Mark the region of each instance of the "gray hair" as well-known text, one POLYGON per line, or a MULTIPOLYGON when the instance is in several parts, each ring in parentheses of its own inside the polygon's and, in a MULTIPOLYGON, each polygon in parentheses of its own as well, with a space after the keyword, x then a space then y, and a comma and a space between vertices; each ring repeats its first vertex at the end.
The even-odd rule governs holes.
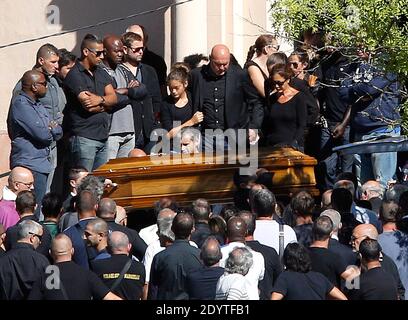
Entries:
POLYGON ((119 231, 115 231, 111 233, 110 233, 108 237, 108 247, 112 253, 114 253, 120 251, 126 250, 129 244, 129 240, 128 236, 124 233, 119 231))
POLYGON ((171 228, 174 217, 167 217, 161 218, 159 217, 157 221, 158 229, 158 236, 160 237, 164 237, 172 241, 176 240, 175 239, 175 235, 171 228))
POLYGON ((381 184, 375 185, 371 185, 363 184, 361 187, 361 191, 362 193, 367 192, 367 193, 372 192, 376 193, 378 196, 378 197, 382 199, 384 197, 385 189, 381 184))
POLYGON ((85 177, 84 177, 81 182, 77 189, 77 193, 80 194, 82 190, 83 191, 86 190, 92 192, 97 200, 98 203, 100 201, 104 191, 104 185, 102 181, 101 181, 99 177, 91 176, 93 175, 89 175, 85 177))
POLYGON ((226 261, 225 267, 225 271, 230 274, 237 273, 245 276, 248 272, 253 263, 253 255, 248 247, 239 247, 232 250, 229 255, 226 261))
POLYGON ((18 236, 17 240, 20 240, 28 237, 31 235, 35 234, 39 234, 42 230, 42 226, 38 223, 36 221, 30 220, 24 220, 18 224, 18 231, 17 236, 18 236))

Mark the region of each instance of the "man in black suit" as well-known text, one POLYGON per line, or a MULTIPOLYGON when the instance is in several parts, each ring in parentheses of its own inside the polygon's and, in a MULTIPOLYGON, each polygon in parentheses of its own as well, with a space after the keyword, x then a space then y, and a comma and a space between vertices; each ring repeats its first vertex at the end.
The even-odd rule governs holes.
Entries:
MULTIPOLYGON (((219 129, 223 131, 227 129, 250 129, 249 136, 257 136, 252 129, 260 129, 263 118, 263 106, 257 95, 255 89, 251 86, 247 72, 235 66, 230 64, 230 52, 227 46, 219 44, 212 48, 209 64, 200 68, 194 69, 191 73, 191 84, 193 112, 200 111, 204 113, 204 120, 202 125, 202 129, 219 129)), ((211 134, 204 137, 205 144, 205 148, 213 147, 214 138, 211 134)))
POLYGON ((140 83, 144 84, 148 93, 143 99, 131 99, 133 111, 135 134, 135 148, 144 149, 146 153, 150 152, 148 144, 150 140, 150 134, 153 129, 155 122, 155 116, 158 117, 160 111, 161 101, 161 97, 160 88, 156 72, 154 68, 141 62, 145 49, 142 37, 134 32, 127 32, 122 36, 122 40, 124 47, 124 56, 125 62, 118 66, 129 80, 136 80, 140 83))

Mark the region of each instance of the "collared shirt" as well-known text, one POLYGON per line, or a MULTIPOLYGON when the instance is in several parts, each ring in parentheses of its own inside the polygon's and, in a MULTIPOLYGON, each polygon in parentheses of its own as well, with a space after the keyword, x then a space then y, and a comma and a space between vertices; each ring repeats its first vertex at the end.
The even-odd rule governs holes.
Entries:
POLYGON ((18 166, 23 166, 28 168, 33 171, 44 173, 49 173, 51 170, 51 163, 49 157, 50 149, 50 145, 55 141, 62 137, 62 130, 61 125, 49 130, 49 123, 50 121, 48 113, 42 103, 34 100, 22 91, 13 101, 10 111, 8 122, 10 138, 12 142, 12 147, 10 159, 10 164, 11 168, 18 166))
POLYGON ((204 127, 214 129, 224 129, 225 125, 225 117, 224 113, 225 107, 226 79, 226 75, 218 76, 214 74, 209 66, 206 66, 204 73, 204 78, 205 82, 203 98, 203 108, 202 108, 204 115, 204 127))
POLYGON ((4 186, 3 191, 3 200, 15 201, 17 197, 17 195, 6 186, 4 186))
POLYGON ((109 114, 106 112, 90 113, 83 107, 78 99, 78 95, 84 91, 89 91, 100 96, 105 96, 105 87, 112 83, 110 76, 99 66, 93 71, 93 75, 90 74, 78 60, 77 62, 68 74, 64 81, 64 85, 67 89, 67 106, 69 109, 70 123, 73 134, 79 136, 94 140, 101 141, 106 140, 109 134, 110 118, 109 114))

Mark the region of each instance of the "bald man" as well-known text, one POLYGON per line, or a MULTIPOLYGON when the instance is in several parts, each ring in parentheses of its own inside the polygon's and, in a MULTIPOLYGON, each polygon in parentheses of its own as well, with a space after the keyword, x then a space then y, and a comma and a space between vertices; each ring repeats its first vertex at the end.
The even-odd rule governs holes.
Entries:
POLYGON ((132 106, 130 99, 143 99, 147 94, 146 86, 139 82, 126 76, 124 70, 117 67, 123 62, 124 56, 124 47, 120 37, 115 35, 110 35, 103 38, 104 52, 104 57, 101 66, 109 75, 113 81, 115 91, 118 98, 117 105, 113 109, 108 140, 108 159, 122 158, 127 157, 129 152, 133 149, 135 144, 134 123, 132 106))
MULTIPOLYGON (((39 98, 39 100, 43 105, 48 113, 49 119, 61 125, 63 120, 63 113, 66 103, 66 99, 65 94, 56 77, 56 72, 59 66, 59 57, 58 50, 53 44, 48 43, 41 46, 38 50, 36 56, 36 62, 33 70, 36 70, 44 74, 47 85, 47 90, 44 96, 39 98)), ((46 192, 49 192, 54 178, 54 172, 57 165, 57 145, 56 141, 53 141, 50 146, 50 160, 52 167, 47 179, 47 183, 46 192)), ((22 91, 22 81, 20 80, 13 90, 13 99, 22 91)), ((54 184, 60 182, 54 180, 54 184)))
POLYGON ((136 157, 136 158, 138 157, 142 157, 146 156, 146 154, 143 150, 135 148, 136 149, 132 149, 129 153, 128 156, 129 158, 136 157))
MULTIPOLYGON (((245 247, 246 244, 245 239, 247 232, 247 225, 244 219, 240 217, 233 217, 228 220, 227 226, 227 230, 228 244, 221 248, 222 255, 222 259, 220 261, 220 266, 224 268, 227 259, 229 255, 232 250, 238 247, 245 247)), ((245 277, 251 284, 251 290, 248 292, 250 300, 259 300, 259 293, 258 288, 259 282, 264 278, 265 268, 265 263, 263 255, 261 253, 251 250, 251 252, 253 255, 253 263, 245 277)))
POLYGON ((103 282, 93 273, 83 268, 72 262, 72 258, 74 251, 70 238, 64 234, 59 234, 53 239, 50 251, 54 264, 46 269, 46 272, 42 274, 39 280, 35 282, 29 295, 28 299, 33 300, 89 300, 93 299, 98 300, 121 300, 121 298, 110 292, 103 282), (55 282, 56 276, 60 282, 55 282))
MULTIPOLYGON (((242 69, 237 66, 230 64, 230 52, 228 47, 222 44, 218 44, 213 47, 211 52, 209 64, 192 70, 191 75, 191 89, 193 109, 193 113, 200 111, 204 113, 204 120, 202 124, 202 129, 219 129, 223 130, 230 129, 260 129, 263 118, 263 107, 262 103, 259 99, 255 89, 250 83, 247 71, 242 69)), ((214 138, 209 136, 205 138, 205 146, 207 149, 216 147, 224 149, 224 139, 222 139, 222 144, 218 143, 214 145, 214 138)))
MULTIPOLYGON (((45 97, 47 91, 48 83, 43 72, 35 70, 31 70, 24 73, 22 80, 22 90, 17 97, 13 99, 9 112, 8 127, 9 136, 12 143, 10 158, 10 167, 13 168, 19 166, 25 167, 31 170, 34 177, 34 186, 37 204, 40 206, 43 197, 46 192, 48 175, 54 170, 51 161, 50 154, 50 150, 53 144, 62 137, 62 127, 55 121, 50 118, 49 114, 39 99, 45 97)), ((37 217, 40 218, 40 211, 39 208, 36 212, 37 217)))
POLYGON ((92 264, 92 269, 107 286, 116 294, 126 300, 141 300, 143 289, 145 282, 145 269, 143 264, 130 258, 130 254, 132 246, 126 234, 115 230, 114 232, 110 233, 108 239, 108 246, 109 250, 112 254, 111 258, 95 261, 92 264), (119 282, 118 278, 122 271, 123 276, 119 282))
POLYGON ((0 201, 0 222, 3 226, 6 232, 9 227, 14 226, 20 219, 19 215, 16 210, 15 204, 16 198, 19 192, 26 190, 34 190, 34 178, 30 170, 26 168, 22 167, 16 167, 12 169, 8 178, 8 185, 3 188, 2 198, 0 201))
POLYGON ((142 60, 142 62, 154 68, 157 74, 160 87, 163 98, 167 96, 166 81, 167 72, 167 68, 166 63, 162 56, 159 55, 148 49, 147 45, 148 41, 148 36, 145 29, 142 25, 135 24, 130 26, 126 30, 126 32, 132 32, 137 34, 141 36, 144 44, 145 48, 142 60))
MULTIPOLYGON (((360 244, 363 240, 369 238, 369 239, 378 240, 378 232, 375 226, 371 224, 360 224, 354 228, 351 239, 351 243, 354 251, 358 252, 360 244)), ((389 256, 385 254, 381 250, 380 256, 380 260, 381 266, 386 272, 391 274, 394 278, 394 279, 398 284, 398 288, 399 298, 403 300, 405 297, 405 288, 401 280, 398 269, 396 265, 389 256)), ((359 264, 358 260, 355 264, 359 264)))

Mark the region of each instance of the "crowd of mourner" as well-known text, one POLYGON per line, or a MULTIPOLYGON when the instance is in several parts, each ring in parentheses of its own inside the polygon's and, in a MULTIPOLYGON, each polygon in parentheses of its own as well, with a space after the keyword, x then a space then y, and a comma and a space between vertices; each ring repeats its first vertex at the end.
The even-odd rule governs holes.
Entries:
POLYGON ((149 49, 145 27, 131 24, 122 36, 110 34, 101 39, 88 33, 80 43, 80 56, 48 43, 38 48, 34 67, 24 73, 13 90, 7 121, 8 132, 11 142, 10 173, 0 201, 0 300, 140 300, 326 300, 404 300, 408 281, 408 183, 404 168, 397 171, 398 152, 342 154, 333 151, 334 147, 381 137, 397 137, 401 134, 399 109, 401 98, 398 77, 373 63, 371 52, 356 49, 355 55, 344 54, 340 48, 319 45, 315 38, 306 35, 290 54, 281 52, 277 38, 269 34, 260 35, 249 49, 246 62, 242 67, 226 45, 216 44, 209 55, 193 54, 167 68, 164 59, 149 49), (181 206, 172 198, 161 198, 148 213, 153 224, 127 225, 132 208, 122 207, 104 195, 104 189, 113 185, 114 181, 92 175, 92 171, 116 158, 149 156, 156 153, 158 144, 169 145, 173 154, 188 154, 211 150, 230 150, 235 141, 221 134, 228 129, 245 131, 245 144, 263 148, 291 147, 317 159, 315 174, 321 196, 317 197, 305 190, 283 196, 274 196, 271 173, 261 167, 252 175, 242 175, 238 172, 232 177, 235 187, 233 203, 210 203, 204 198, 197 199, 188 206, 181 206))

